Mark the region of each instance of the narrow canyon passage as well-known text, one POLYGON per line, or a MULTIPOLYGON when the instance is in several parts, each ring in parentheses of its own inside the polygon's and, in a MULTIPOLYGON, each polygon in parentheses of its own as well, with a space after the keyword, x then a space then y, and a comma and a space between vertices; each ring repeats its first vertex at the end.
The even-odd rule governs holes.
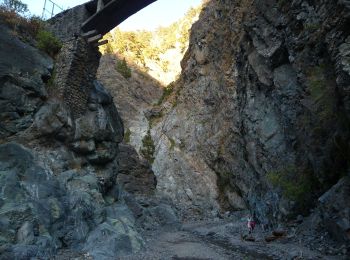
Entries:
POLYGON ((149 10, 152 18, 162 10, 174 12, 187 1, 172 1, 174 8, 164 0, 93 0, 66 10, 45 21, 26 14, 26 6, 19 0, 0 3, 0 260, 57 259, 111 260, 116 259, 243 259, 350 259, 350 86, 350 1, 276 0, 215 0, 193 1, 199 5, 188 9, 176 22, 150 30, 125 30, 119 27, 107 32, 126 17, 140 10, 143 24, 147 20, 146 9, 164 5, 162 9, 149 10))

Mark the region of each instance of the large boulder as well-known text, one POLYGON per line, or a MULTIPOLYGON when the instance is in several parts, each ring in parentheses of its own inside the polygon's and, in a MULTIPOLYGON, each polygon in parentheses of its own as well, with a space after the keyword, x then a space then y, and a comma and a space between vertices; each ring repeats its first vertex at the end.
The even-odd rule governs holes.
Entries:
POLYGON ((132 213, 136 221, 136 225, 140 228, 144 230, 152 230, 156 229, 160 227, 164 228, 173 229, 179 228, 181 226, 180 215, 178 209, 176 209, 174 204, 169 199, 156 197, 157 196, 134 196, 127 193, 123 193, 122 199, 128 207, 132 213))
POLYGON ((156 178, 152 170, 150 165, 147 160, 140 158, 136 151, 132 146, 125 144, 120 144, 119 147, 118 159, 119 169, 119 173, 117 177, 117 180, 120 185, 122 185, 125 190, 133 194, 152 194, 156 187, 156 178))
POLYGON ((55 176, 47 169, 39 165, 36 157, 32 151, 16 143, 7 143, 0 146, 0 215, 0 259, 15 259, 48 258, 56 253, 58 248, 73 248, 77 251, 87 252, 97 259, 109 259, 124 254, 136 252, 142 248, 144 242, 136 230, 134 218, 131 211, 120 201, 117 192, 114 192, 117 169, 117 165, 108 165, 96 172, 93 168, 78 169, 62 172, 55 176))
POLYGON ((57 101, 51 101, 42 106, 39 110, 35 115, 35 119, 34 121, 35 125, 41 134, 45 136, 49 136, 53 138, 56 138, 60 140, 64 140, 70 137, 72 133, 73 125, 72 119, 70 114, 63 104, 57 101))
POLYGON ((319 198, 319 208, 323 224, 328 230, 334 238, 342 242, 350 243, 350 177, 346 176, 339 180, 337 184, 332 187, 332 188, 319 198))
POLYGON ((122 141, 124 133, 123 123, 115 106, 112 97, 103 86, 102 84, 95 80, 93 83, 94 88, 91 90, 87 105, 89 110, 83 115, 75 120, 74 124, 75 126, 74 135, 72 138, 71 149, 80 155, 85 155, 88 161, 93 164, 105 164, 112 161, 116 157, 118 150, 118 144, 122 141))
POLYGON ((106 208, 106 221, 97 226, 89 235, 83 249, 96 259, 112 259, 118 256, 137 252, 144 247, 144 242, 141 236, 134 228, 135 221, 130 211, 127 207, 119 205, 120 206, 111 206, 106 208))

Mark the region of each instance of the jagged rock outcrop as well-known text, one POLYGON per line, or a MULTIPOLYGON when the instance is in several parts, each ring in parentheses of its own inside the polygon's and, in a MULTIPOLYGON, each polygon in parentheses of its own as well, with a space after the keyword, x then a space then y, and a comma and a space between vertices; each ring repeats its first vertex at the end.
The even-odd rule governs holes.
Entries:
POLYGON ((53 68, 53 62, 49 57, 41 55, 38 50, 22 42, 18 38, 11 34, 10 29, 0 23, 1 36, 0 34, 0 53, 1 57, 0 70, 0 83, 1 87, 0 92, 0 138, 3 139, 26 129, 32 124, 34 115, 38 109, 48 97, 47 91, 43 79, 46 80, 49 78, 53 68))
MULTIPOLYGON (((0 196, 0 259, 12 259, 51 258, 62 250, 62 259, 69 259, 74 255, 82 256, 86 254, 95 259, 109 259, 141 250, 145 244, 138 230, 143 228, 139 219, 149 211, 156 210, 159 205, 150 198, 148 202, 142 204, 135 199, 133 193, 139 193, 145 196, 151 194, 155 187, 155 178, 147 163, 140 161, 135 151, 123 146, 120 154, 118 145, 122 142, 124 133, 123 123, 113 102, 112 96, 95 77, 100 55, 97 48, 90 45, 78 34, 79 30, 68 27, 74 25, 80 27, 85 10, 81 5, 59 15, 51 21, 50 29, 63 41, 63 47, 55 60, 14 36, 0 21, 1 34, 0 41, 2 59, 0 63, 0 196), (129 201, 134 201, 144 213, 140 215, 135 212, 129 201), (124 173, 118 180, 119 162, 124 173), (128 162, 131 158, 134 163, 133 168, 128 162), (69 25, 65 30, 64 23, 69 25)), ((174 221, 178 219, 168 204, 169 209, 160 211, 158 215, 167 220, 167 213, 174 221)), ((148 217, 148 226, 157 225, 159 221, 148 217)))
MULTIPOLYGON (((42 158, 35 158, 33 152, 15 143, 0 145, 0 160, 2 193, 1 198, 1 259, 26 259, 34 257, 46 258, 56 254, 58 248, 71 248, 77 251, 85 251, 95 258, 104 259, 121 254, 139 250, 143 244, 142 237, 134 229, 134 218, 130 210, 125 206, 113 202, 121 198, 112 195, 108 204, 104 199, 103 185, 96 171, 92 168, 76 169, 60 172, 57 176, 53 174, 48 167, 44 168, 36 160, 42 161, 42 158)), ((111 169, 116 176, 116 169, 111 169)))
POLYGON ((158 182, 158 189, 184 207, 208 212, 212 209, 250 209, 262 223, 276 223, 297 212, 307 213, 317 202, 317 198, 339 180, 348 171, 349 145, 348 89, 349 83, 348 58, 349 10, 344 1, 270 1, 251 0, 223 1, 208 1, 198 21, 192 28, 189 48, 182 62, 183 71, 173 94, 164 105, 162 120, 152 128, 152 136, 156 145, 155 160, 153 166, 158 182))

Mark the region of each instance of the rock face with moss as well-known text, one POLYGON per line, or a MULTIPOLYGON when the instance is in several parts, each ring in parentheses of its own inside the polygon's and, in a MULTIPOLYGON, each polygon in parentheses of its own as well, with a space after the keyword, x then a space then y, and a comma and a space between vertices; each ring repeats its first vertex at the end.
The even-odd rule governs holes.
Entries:
POLYGON ((183 71, 172 94, 163 105, 163 119, 152 128, 152 136, 155 141, 155 159, 153 166, 158 182, 158 189, 185 207, 192 210, 211 209, 221 210, 250 208, 260 221, 275 223, 299 213, 307 213, 317 202, 317 198, 348 172, 349 144, 348 90, 349 86, 348 53, 349 42, 348 17, 349 10, 343 1, 270 1, 250 0, 224 1, 208 1, 199 19, 192 28, 189 48, 182 62, 183 71))

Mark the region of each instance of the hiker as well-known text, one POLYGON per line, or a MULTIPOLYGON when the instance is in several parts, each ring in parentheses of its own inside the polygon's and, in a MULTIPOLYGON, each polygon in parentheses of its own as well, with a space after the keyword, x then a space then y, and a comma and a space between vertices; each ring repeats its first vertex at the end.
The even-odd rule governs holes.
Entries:
POLYGON ((247 226, 249 230, 249 234, 253 234, 252 233, 255 227, 256 223, 253 218, 254 217, 248 216, 247 222, 247 226))

